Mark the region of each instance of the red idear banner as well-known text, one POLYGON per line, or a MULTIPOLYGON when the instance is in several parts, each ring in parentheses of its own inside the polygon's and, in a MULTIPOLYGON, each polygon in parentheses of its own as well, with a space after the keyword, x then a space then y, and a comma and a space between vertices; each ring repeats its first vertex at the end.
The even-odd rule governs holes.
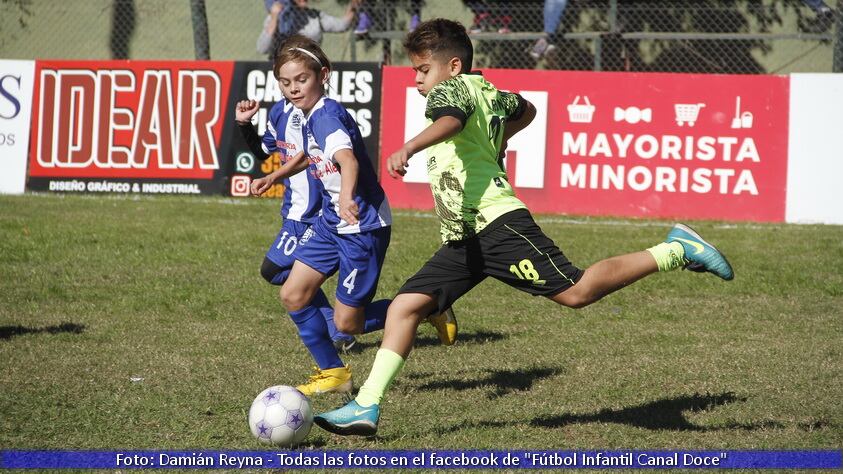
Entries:
MULTIPOLYGON (((535 122, 510 140, 505 165, 518 195, 533 212, 640 217, 673 217, 723 220, 780 221, 784 219, 787 164, 788 109, 789 79, 783 76, 715 75, 574 72, 519 70, 484 70, 484 76, 499 88, 520 93, 538 107, 535 122)), ((411 68, 384 67, 382 131, 382 182, 394 207, 432 209, 422 152, 412 159, 406 178, 395 181, 385 173, 386 158, 424 127, 424 100, 415 90, 411 68)))
POLYGON ((37 61, 36 68, 29 175, 44 186, 53 178, 93 178, 209 180, 221 169, 218 152, 233 69, 233 62, 107 61, 37 61))

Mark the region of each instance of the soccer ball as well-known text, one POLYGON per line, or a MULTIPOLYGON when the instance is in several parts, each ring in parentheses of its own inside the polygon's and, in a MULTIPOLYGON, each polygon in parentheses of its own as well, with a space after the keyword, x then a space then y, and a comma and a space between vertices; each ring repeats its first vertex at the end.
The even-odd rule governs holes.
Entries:
POLYGON ((288 447, 298 444, 306 437, 312 427, 313 417, 311 406, 309 399, 294 387, 280 385, 267 388, 256 397, 251 406, 249 413, 249 425, 252 433, 260 442, 288 447))

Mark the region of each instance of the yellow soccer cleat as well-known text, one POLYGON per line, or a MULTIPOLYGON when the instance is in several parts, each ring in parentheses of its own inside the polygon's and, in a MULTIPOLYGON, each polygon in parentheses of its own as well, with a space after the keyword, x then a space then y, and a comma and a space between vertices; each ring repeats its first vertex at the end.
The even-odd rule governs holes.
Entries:
POLYGON ((307 383, 295 387, 305 395, 309 397, 316 394, 329 393, 333 392, 345 394, 349 394, 353 387, 352 374, 348 365, 341 367, 322 370, 318 368, 314 368, 315 374, 310 377, 307 383))
POLYGON ((432 315, 427 318, 428 322, 433 325, 437 332, 440 340, 442 344, 448 346, 452 345, 456 342, 458 331, 457 321, 454 313, 451 308, 449 308, 437 315, 432 315))

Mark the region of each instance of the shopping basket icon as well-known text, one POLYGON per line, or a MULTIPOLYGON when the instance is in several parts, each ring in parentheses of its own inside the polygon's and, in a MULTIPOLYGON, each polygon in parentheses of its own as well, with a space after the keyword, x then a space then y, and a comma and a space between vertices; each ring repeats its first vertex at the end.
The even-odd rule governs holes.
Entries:
POLYGON ((686 123, 691 127, 693 127, 698 118, 699 112, 702 107, 705 107, 705 104, 701 103, 695 104, 675 104, 675 111, 676 117, 675 119, 678 125, 681 126, 686 123))
POLYGON ((591 123, 592 121, 595 110, 595 106, 591 105, 587 96, 584 96, 584 104, 579 104, 580 96, 576 96, 575 100, 571 104, 567 105, 569 120, 572 123, 591 123))

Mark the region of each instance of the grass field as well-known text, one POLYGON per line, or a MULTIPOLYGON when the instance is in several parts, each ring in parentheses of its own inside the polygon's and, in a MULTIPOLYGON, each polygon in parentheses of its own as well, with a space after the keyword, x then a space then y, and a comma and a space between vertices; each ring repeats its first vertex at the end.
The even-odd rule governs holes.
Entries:
MULTIPOLYGON (((347 449, 456 448, 726 448, 730 449, 839 448, 843 441, 843 356, 843 231, 840 227, 693 222, 702 235, 725 251, 737 272, 733 283, 687 272, 656 275, 581 311, 564 309, 489 280, 456 304, 462 335, 455 347, 440 347, 431 327, 422 326, 416 349, 385 403, 379 436, 369 439, 336 437, 314 427, 304 447, 347 449)), ((139 198, 30 195, 0 198, 0 448, 260 449, 247 428, 246 415, 253 396, 271 384, 300 384, 310 372, 311 361, 279 303, 276 290, 261 279, 257 268, 279 225, 276 201, 187 198, 139 198)), ((640 250, 661 240, 671 223, 539 216, 539 223, 580 267, 611 254, 640 250)), ((389 297, 438 248, 438 224, 431 214, 398 212, 378 296, 389 297)), ((376 352, 379 334, 363 336, 363 350, 345 357, 362 383, 376 352)), ((316 412, 341 404, 338 396, 314 399, 316 412)))

